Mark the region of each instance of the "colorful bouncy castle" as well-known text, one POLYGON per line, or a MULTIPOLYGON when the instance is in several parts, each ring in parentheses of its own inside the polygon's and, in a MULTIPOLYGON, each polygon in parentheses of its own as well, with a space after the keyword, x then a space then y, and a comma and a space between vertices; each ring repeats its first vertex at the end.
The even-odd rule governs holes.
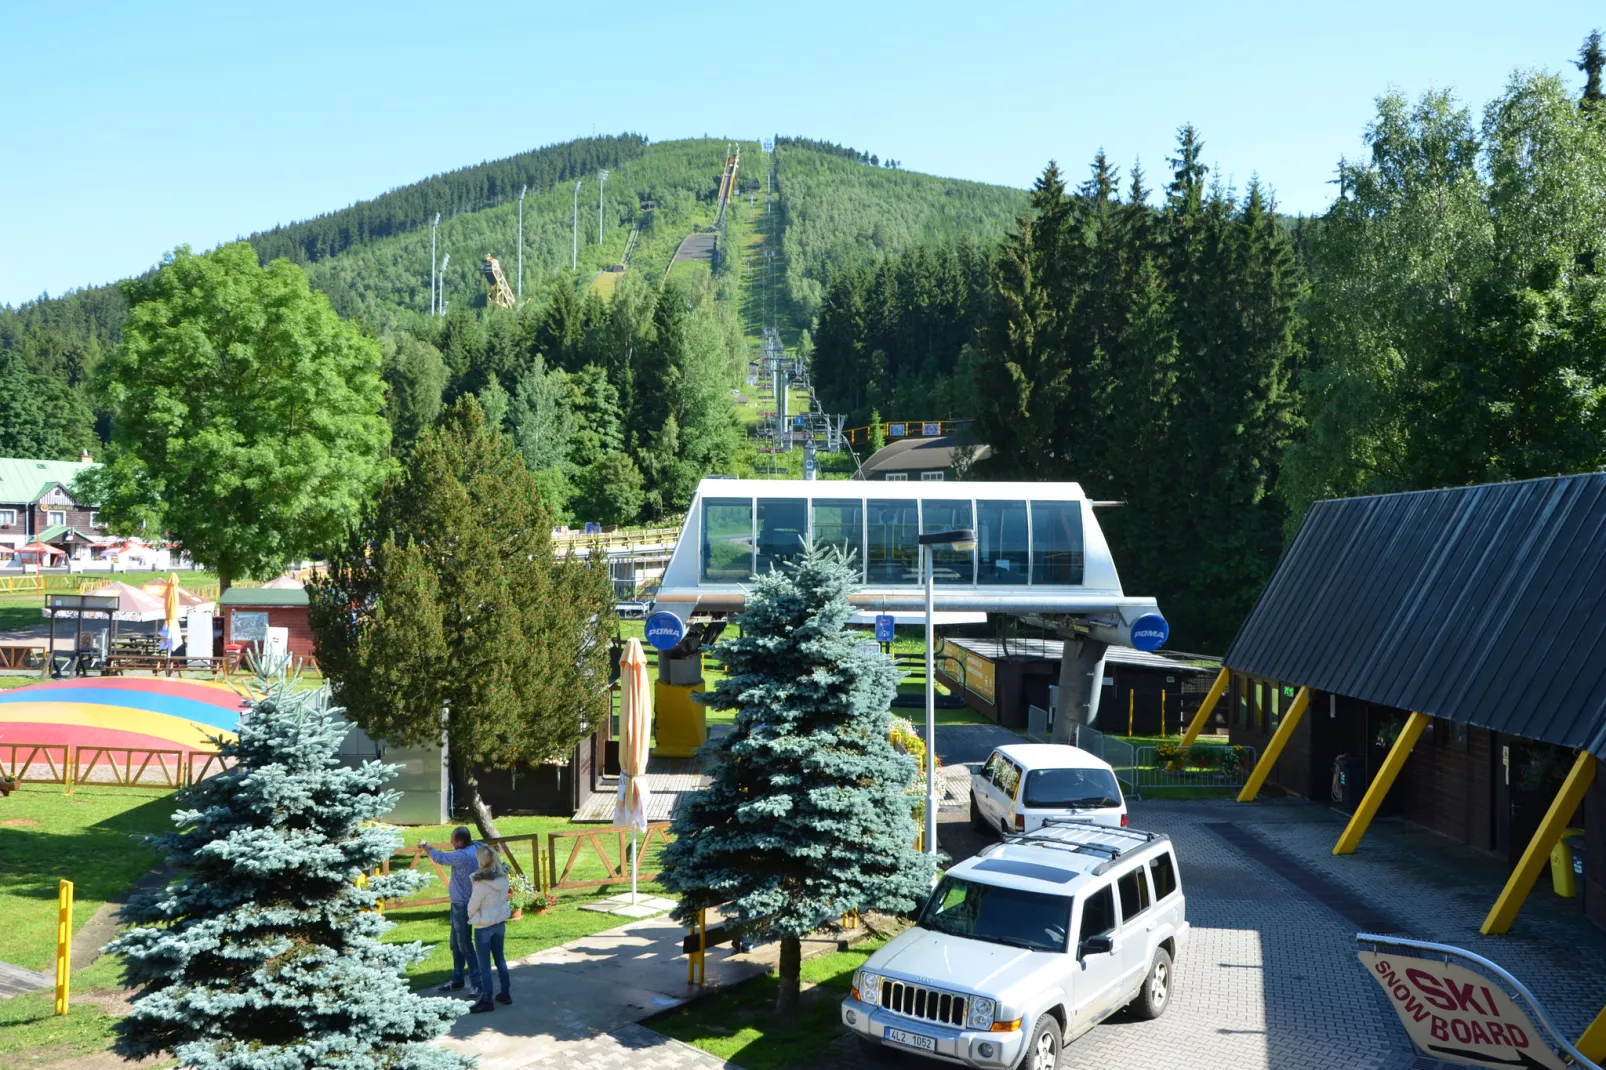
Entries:
POLYGON ((242 707, 242 697, 225 685, 160 678, 109 677, 49 681, 0 692, 0 741, 11 743, 213 751, 212 737, 233 738, 242 707))

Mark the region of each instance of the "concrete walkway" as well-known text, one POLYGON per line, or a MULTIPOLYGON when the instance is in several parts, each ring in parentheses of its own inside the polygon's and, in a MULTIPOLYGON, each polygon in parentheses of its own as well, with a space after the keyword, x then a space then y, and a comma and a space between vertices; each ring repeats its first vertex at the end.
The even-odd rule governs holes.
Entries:
MULTIPOLYGON (((726 1066, 719 1060, 641 1028, 625 1030, 644 1019, 682 1004, 698 993, 686 983, 687 962, 680 949, 687 930, 664 917, 635 922, 510 962, 513 1002, 486 1014, 461 1016, 441 1045, 478 1057, 480 1070, 513 1070, 565 1066, 653 1068, 726 1066)), ((766 974, 778 958, 778 945, 772 944, 734 955, 727 946, 707 951, 707 978, 710 989, 766 974)), ((804 956, 836 948, 835 941, 808 941, 804 947, 804 956)))

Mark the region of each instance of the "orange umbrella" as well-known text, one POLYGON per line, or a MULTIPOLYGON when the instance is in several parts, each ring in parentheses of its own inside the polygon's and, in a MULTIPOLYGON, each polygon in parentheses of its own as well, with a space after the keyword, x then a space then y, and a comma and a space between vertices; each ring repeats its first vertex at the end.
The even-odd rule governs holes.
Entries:
POLYGON ((631 827, 632 883, 632 903, 636 902, 637 875, 639 871, 635 839, 636 832, 645 832, 648 824, 646 809, 650 793, 645 780, 650 744, 652 714, 650 682, 645 657, 639 640, 632 638, 627 641, 621 661, 621 730, 620 755, 621 773, 616 810, 615 825, 631 827))

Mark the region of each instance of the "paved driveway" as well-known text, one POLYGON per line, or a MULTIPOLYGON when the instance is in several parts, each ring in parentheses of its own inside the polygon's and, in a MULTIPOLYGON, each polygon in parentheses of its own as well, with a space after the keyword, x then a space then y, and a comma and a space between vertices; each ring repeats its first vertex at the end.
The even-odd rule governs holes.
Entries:
MULTIPOLYGON (((1132 824, 1168 833, 1176 843, 1193 931, 1171 1007, 1158 1022, 1142 1023, 1117 1017, 1096 1028, 1067 1049, 1064 1066, 1161 1070, 1426 1070, 1441 1064, 1414 1056, 1381 993, 1355 959, 1357 930, 1380 930, 1462 946, 1495 959, 1535 990, 1561 1027, 1576 1039, 1606 1001, 1600 965, 1606 962, 1606 936, 1544 890, 1535 892, 1510 937, 1484 938, 1476 932, 1504 877, 1498 863, 1404 822, 1379 822, 1355 856, 1335 859, 1330 853, 1344 819, 1326 808, 1298 801, 1263 802, 1247 806, 1225 801, 1132 802, 1132 824)), ((945 812, 940 842, 957 858, 980 846, 961 813, 945 812)), ((871 1067, 845 1037, 828 1065, 843 1068, 871 1067)))

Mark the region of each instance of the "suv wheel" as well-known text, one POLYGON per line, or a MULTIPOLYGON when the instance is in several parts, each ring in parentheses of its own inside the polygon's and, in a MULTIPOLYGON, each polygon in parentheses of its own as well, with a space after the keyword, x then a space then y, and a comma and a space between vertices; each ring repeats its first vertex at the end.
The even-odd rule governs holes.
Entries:
POLYGON ((1037 1019, 1019 1070, 1057 1070, 1062 1049, 1062 1035, 1057 1020, 1050 1014, 1045 1013, 1037 1019))
POLYGON ((981 834, 986 834, 990 832, 990 827, 980 810, 976 797, 972 793, 970 801, 970 822, 972 830, 981 834))
POLYGON ((898 1053, 875 1040, 858 1034, 856 1038, 862 1055, 870 1062, 880 1064, 889 1064, 898 1061, 898 1053))
POLYGON ((1163 948, 1158 948, 1139 994, 1131 1005, 1132 1012, 1138 1019, 1149 1020, 1157 1018, 1165 1011, 1174 981, 1173 963, 1170 954, 1163 948))

